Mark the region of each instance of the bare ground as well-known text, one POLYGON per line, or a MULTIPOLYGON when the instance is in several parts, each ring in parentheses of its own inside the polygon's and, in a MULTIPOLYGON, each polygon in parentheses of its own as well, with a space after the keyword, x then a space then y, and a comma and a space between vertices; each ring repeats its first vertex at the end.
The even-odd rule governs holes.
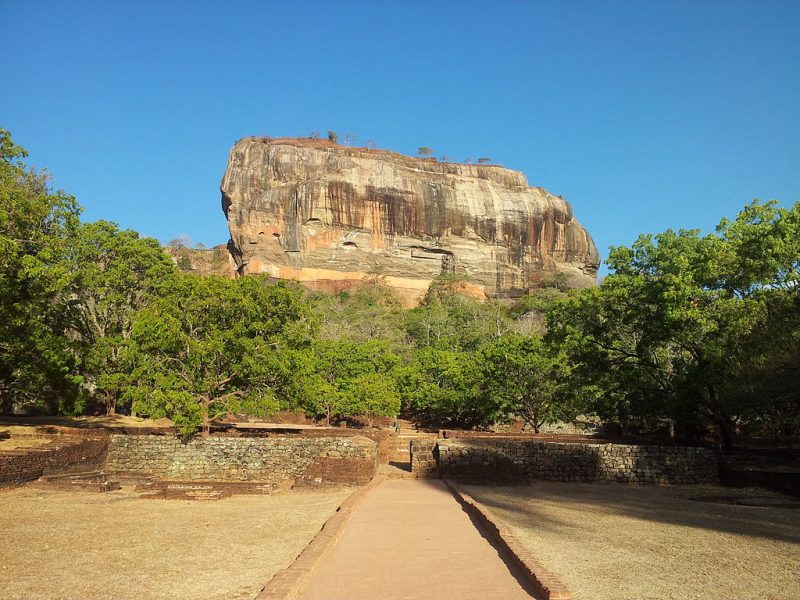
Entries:
POLYGON ((60 428, 105 428, 109 429, 122 428, 147 428, 170 427, 173 423, 168 419, 164 418, 155 420, 116 414, 114 415, 88 416, 71 417, 67 416, 38 416, 0 417, 0 431, 7 431, 19 434, 36 434, 44 432, 57 433, 60 428))
POLYGON ((292 562, 353 489, 341 487, 298 491, 270 496, 238 496, 216 501, 151 500, 127 490, 104 493, 51 491, 22 487, 0 490, 0 596, 6 600, 100 600, 169 599, 228 600, 254 598, 272 575, 292 562))
POLYGON ((732 598, 758 598, 762 600, 800 600, 800 509, 742 506, 693 501, 689 497, 767 494, 780 501, 775 495, 761 490, 738 491, 718 486, 688 486, 654 487, 569 483, 539 482, 533 485, 501 487, 467 486, 467 491, 509 525, 519 539, 547 569, 560 578, 576 600, 612 599, 617 600, 728 600, 732 598))

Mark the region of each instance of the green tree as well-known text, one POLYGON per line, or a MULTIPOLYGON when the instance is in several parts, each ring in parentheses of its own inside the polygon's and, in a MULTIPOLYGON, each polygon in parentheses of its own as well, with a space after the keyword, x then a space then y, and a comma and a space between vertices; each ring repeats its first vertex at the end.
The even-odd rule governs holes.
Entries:
POLYGON ((551 313, 550 331, 570 352, 579 374, 599 384, 604 391, 598 411, 608 417, 612 412, 623 422, 635 415, 651 421, 666 418, 681 422, 702 421, 716 423, 725 447, 732 446, 734 430, 764 399, 741 391, 756 365, 770 362, 762 332, 769 330, 789 347, 796 345, 791 328, 780 332, 773 327, 777 303, 791 308, 782 318, 790 320, 797 292, 798 247, 795 234, 798 206, 781 210, 773 203, 753 203, 744 209, 733 222, 723 221, 715 234, 702 237, 695 231, 669 231, 653 236, 642 236, 630 247, 612 248, 608 262, 612 272, 599 289, 582 292, 559 304, 551 313))
POLYGON ((513 329, 508 307, 503 303, 496 301, 481 302, 465 294, 464 289, 467 283, 462 276, 451 273, 443 273, 433 281, 421 305, 407 312, 405 325, 408 337, 419 347, 431 347, 454 350, 474 350, 485 341, 501 337, 513 329))
POLYGON ((480 427, 497 421, 503 414, 502 406, 492 398, 488 398, 481 394, 480 366, 476 353, 441 349, 429 347, 414 351, 409 358, 397 371, 397 380, 404 412, 421 420, 434 424, 465 427, 480 427))
POLYGON ((52 409, 61 404, 68 408, 76 397, 78 388, 70 377, 74 361, 62 332, 64 317, 54 300, 61 292, 67 275, 60 263, 78 224, 80 210, 74 198, 61 191, 53 192, 48 188, 48 174, 27 168, 24 162, 27 152, 14 143, 8 131, 0 129, 0 260, 0 412, 7 412, 17 403, 43 404, 52 409))
POLYGON ((373 425, 375 416, 393 416, 398 414, 400 409, 400 398, 396 382, 393 377, 385 373, 368 373, 355 377, 348 385, 348 390, 359 413, 366 416, 370 427, 373 425))
POLYGON ((425 158, 433 156, 434 150, 426 146, 423 146, 418 148, 418 156, 425 158))
POLYGON ((403 313, 399 300, 379 279, 371 279, 346 294, 333 295, 326 293, 317 294, 312 299, 315 314, 320 322, 320 338, 356 342, 365 342, 371 340, 384 340, 395 346, 400 346, 404 338, 404 332, 402 327, 403 313))
POLYGON ((484 394, 495 402, 500 402, 506 411, 521 416, 537 434, 542 425, 561 421, 570 422, 579 414, 578 400, 581 396, 571 380, 571 368, 565 356, 547 345, 537 335, 527 336, 508 335, 481 348, 479 356, 484 394))
POLYGON ((393 372, 399 359, 388 343, 381 341, 354 342, 327 340, 317 340, 309 350, 294 354, 293 361, 294 383, 292 389, 292 400, 309 414, 324 418, 328 426, 336 418, 354 416, 363 412, 374 411, 382 405, 386 406, 386 400, 393 383, 393 372), (362 391, 356 389, 358 381, 368 381, 373 388, 381 390, 385 400, 376 399, 366 403, 362 391), (374 382, 378 379, 383 379, 386 387, 382 388, 374 382))
POLYGON ((64 269, 68 274, 59 299, 66 318, 67 332, 78 361, 76 369, 84 390, 94 399, 100 402, 108 414, 114 413, 129 381, 130 367, 128 359, 133 316, 136 311, 144 308, 148 302, 174 275, 175 270, 172 262, 155 239, 141 238, 135 231, 118 229, 115 224, 105 221, 93 223, 85 223, 76 228, 68 250, 62 260, 64 269))
POLYGON ((249 277, 231 280, 214 276, 202 277, 187 274, 177 276, 166 289, 134 318, 132 337, 139 347, 135 384, 128 390, 137 413, 155 417, 169 416, 183 433, 192 433, 199 424, 207 435, 211 421, 225 413, 244 410, 252 414, 266 414, 278 407, 277 392, 284 383, 287 375, 283 355, 286 349, 296 348, 308 343, 313 331, 301 293, 295 286, 283 284, 270 285, 263 278, 249 277))

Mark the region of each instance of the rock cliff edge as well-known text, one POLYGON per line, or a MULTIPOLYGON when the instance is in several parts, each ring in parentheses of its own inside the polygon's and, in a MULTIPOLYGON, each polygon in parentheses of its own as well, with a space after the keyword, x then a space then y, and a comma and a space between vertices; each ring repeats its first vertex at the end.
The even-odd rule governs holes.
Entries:
POLYGON ((326 140, 246 138, 235 143, 221 184, 222 204, 229 225, 232 253, 239 273, 266 273, 278 278, 298 280, 313 288, 337 291, 359 284, 367 275, 378 275, 410 304, 422 297, 432 279, 446 270, 467 276, 471 293, 479 297, 505 297, 518 295, 559 273, 570 287, 594 286, 600 257, 589 233, 573 218, 570 204, 538 187, 529 187, 524 174, 497 166, 447 163, 376 150, 338 146, 326 140))

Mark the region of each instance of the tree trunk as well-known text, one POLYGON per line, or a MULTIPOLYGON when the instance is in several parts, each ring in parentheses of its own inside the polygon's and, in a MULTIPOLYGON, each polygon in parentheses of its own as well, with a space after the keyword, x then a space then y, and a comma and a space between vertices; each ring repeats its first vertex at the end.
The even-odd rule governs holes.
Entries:
POLYGON ((210 420, 209 416, 211 401, 209 397, 206 397, 202 404, 202 436, 207 438, 210 434, 210 420))
POLYGON ((733 447, 733 423, 731 418, 725 414, 718 414, 715 409, 719 406, 717 391, 714 385, 708 386, 708 399, 712 414, 715 422, 718 426, 724 451, 729 452, 733 447))
POLYGON ((733 427, 730 418, 726 417, 718 417, 715 421, 719 429, 720 434, 724 450, 727 452, 733 449, 733 427))

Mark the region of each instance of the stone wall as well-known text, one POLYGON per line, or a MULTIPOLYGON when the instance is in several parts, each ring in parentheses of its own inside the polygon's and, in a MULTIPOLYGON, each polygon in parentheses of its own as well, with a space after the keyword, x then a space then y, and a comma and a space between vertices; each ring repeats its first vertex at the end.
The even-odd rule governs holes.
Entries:
POLYGON ((410 442, 411 464, 412 473, 418 478, 435 478, 439 476, 438 449, 438 443, 436 440, 424 439, 415 439, 410 442))
POLYGON ((298 433, 304 437, 365 437, 377 443, 378 463, 387 463, 389 459, 389 454, 393 446, 396 435, 388 429, 365 429, 361 430, 357 429, 345 428, 338 429, 334 428, 328 428, 320 430, 303 430, 298 433))
POLYGON ((709 449, 693 447, 661 446, 640 446, 611 444, 563 443, 513 439, 441 439, 433 451, 441 476, 463 481, 500 481, 507 482, 533 480, 636 483, 651 484, 704 483, 718 481, 717 456, 709 449))
POLYGON ((98 467, 104 460, 109 444, 108 436, 103 433, 85 435, 42 436, 49 443, 41 446, 28 447, 0 452, 0 485, 20 483, 37 479, 46 473, 62 471, 80 465, 86 468, 98 467))
POLYGON ((320 437, 292 436, 195 438, 185 441, 173 436, 146 435, 142 436, 112 435, 105 469, 110 472, 168 480, 201 481, 246 481, 273 482, 282 487, 305 482, 328 482, 352 484, 364 484, 374 476, 377 466, 376 442, 362 437, 320 437))

